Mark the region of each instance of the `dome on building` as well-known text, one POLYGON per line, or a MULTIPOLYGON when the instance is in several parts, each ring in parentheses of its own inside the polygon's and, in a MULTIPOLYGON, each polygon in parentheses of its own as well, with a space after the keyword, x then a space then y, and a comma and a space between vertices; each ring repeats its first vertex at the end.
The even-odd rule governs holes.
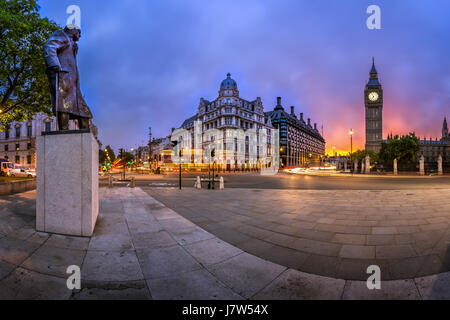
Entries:
POLYGON ((227 75, 227 79, 226 79, 223 81, 222 81, 220 90, 232 89, 237 90, 237 85, 236 81, 231 78, 231 74, 229 72, 227 75))

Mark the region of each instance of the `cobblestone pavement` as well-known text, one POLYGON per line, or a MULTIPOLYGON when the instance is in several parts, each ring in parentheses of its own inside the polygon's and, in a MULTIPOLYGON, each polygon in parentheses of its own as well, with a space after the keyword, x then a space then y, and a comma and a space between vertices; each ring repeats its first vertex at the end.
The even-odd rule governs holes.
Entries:
MULTIPOLYGON (((382 281, 382 290, 368 290, 365 281, 352 281, 321 276, 296 270, 286 265, 272 262, 277 258, 262 259, 222 240, 181 216, 139 189, 115 188, 100 190, 100 213, 94 236, 90 238, 69 237, 35 232, 35 191, 7 197, 0 197, 0 299, 187 299, 191 300, 208 299, 428 299, 450 299, 450 273, 404 280, 382 281), (68 291, 66 284, 67 277, 66 270, 69 265, 81 266, 82 290, 68 291)), ((190 195, 190 201, 200 194, 209 203, 216 195, 183 190, 183 197, 190 195)), ((221 222, 238 221, 223 215, 217 229, 227 230, 221 222)), ((300 251, 292 250, 293 261, 301 258, 300 251)), ((174 195, 174 190, 160 190, 166 197, 174 195)), ((272 255, 280 257, 287 253, 274 250, 272 255)), ((220 216, 220 211, 208 211, 210 216, 220 216)), ((201 220, 199 215, 191 220, 201 220)), ((190 206, 195 211, 197 206, 190 206)))
POLYGON ((367 280, 367 267, 374 264, 380 266, 383 280, 408 279, 450 271, 450 189, 381 191, 367 191, 335 190, 327 191, 305 190, 266 190, 228 189, 221 191, 214 191, 189 189, 145 188, 146 192, 191 221, 225 241, 253 255, 304 272, 334 278, 350 280, 367 280))

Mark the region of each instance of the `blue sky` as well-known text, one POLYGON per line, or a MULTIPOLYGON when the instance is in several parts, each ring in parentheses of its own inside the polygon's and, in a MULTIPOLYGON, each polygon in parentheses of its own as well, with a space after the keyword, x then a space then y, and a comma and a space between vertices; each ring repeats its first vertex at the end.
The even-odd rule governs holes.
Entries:
POLYGON ((226 1, 206 0, 114 0, 108 1, 40 0, 41 14, 64 26, 67 18, 66 8, 73 4, 81 6, 83 36, 80 42, 79 61, 82 90, 91 108, 100 131, 100 140, 116 149, 122 147, 129 148, 146 142, 149 126, 157 137, 169 135, 171 127, 179 127, 184 119, 195 114, 201 97, 210 100, 216 99, 220 83, 229 71, 238 84, 241 96, 249 101, 261 96, 266 111, 273 109, 277 96, 282 96, 285 109, 294 104, 297 113, 303 112, 321 127, 323 125, 328 150, 335 146, 339 150, 349 149, 348 130, 353 127, 357 146, 364 147, 364 86, 368 79, 373 55, 385 93, 384 117, 384 136, 391 132, 404 134, 414 130, 418 136, 439 137, 444 116, 450 117, 450 0, 333 1, 267 0, 226 1), (366 8, 373 4, 380 5, 382 14, 382 30, 368 30, 366 8))

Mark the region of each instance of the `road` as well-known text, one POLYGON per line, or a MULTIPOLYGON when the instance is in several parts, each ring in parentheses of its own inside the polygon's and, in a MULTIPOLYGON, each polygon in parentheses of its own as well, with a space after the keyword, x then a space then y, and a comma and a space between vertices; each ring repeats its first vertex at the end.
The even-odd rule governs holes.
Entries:
MULTIPOLYGON (((274 176, 263 176, 255 174, 224 174, 225 188, 264 189, 314 190, 400 190, 423 189, 446 189, 450 188, 450 177, 446 176, 442 177, 424 177, 400 176, 396 177, 390 176, 344 176, 340 177, 332 176, 315 176, 281 173, 274 176)), ((141 175, 136 177, 136 186, 141 187, 178 187, 178 176, 174 174, 172 175, 141 175)), ((182 185, 185 188, 193 188, 197 174, 183 174, 182 185)), ((202 186, 207 187, 206 183, 202 186)))

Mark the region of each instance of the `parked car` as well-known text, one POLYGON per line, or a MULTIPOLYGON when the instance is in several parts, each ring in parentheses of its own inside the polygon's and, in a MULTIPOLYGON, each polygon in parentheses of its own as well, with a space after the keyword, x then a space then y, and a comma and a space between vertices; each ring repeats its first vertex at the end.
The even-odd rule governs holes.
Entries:
POLYGON ((22 177, 31 178, 36 177, 34 176, 36 175, 31 172, 24 169, 11 169, 10 172, 10 176, 13 177, 22 177))
POLYGON ((34 171, 27 170, 28 176, 28 177, 32 178, 36 178, 36 172, 34 171))

